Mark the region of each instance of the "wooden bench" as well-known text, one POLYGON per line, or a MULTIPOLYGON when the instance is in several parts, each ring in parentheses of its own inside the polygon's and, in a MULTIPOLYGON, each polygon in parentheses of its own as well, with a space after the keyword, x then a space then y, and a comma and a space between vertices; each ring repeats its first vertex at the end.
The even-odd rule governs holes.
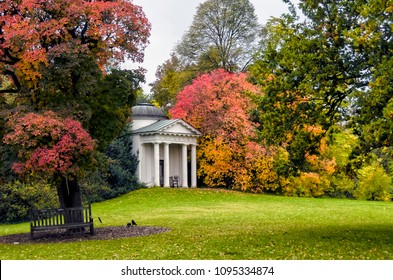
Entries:
POLYGON ((87 227, 90 229, 90 234, 94 236, 94 227, 93 220, 91 212, 91 207, 90 205, 86 207, 69 208, 63 209, 56 209, 34 210, 31 211, 30 229, 31 239, 34 239, 34 232, 39 231, 51 230, 56 229, 75 229, 79 228, 83 229, 87 227))

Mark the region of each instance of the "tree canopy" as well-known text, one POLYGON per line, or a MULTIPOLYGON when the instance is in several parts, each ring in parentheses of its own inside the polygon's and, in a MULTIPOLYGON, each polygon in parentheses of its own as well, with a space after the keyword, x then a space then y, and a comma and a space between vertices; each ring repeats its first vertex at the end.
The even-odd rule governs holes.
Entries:
POLYGON ((22 116, 14 116, 8 121, 7 125, 11 130, 4 138, 4 143, 18 146, 18 156, 21 161, 13 164, 13 170, 19 174, 34 174, 46 177, 51 177, 56 173, 63 176, 76 176, 80 172, 84 165, 88 163, 88 158, 91 156, 94 149, 94 141, 90 136, 83 128, 80 123, 69 118, 63 119, 59 117, 52 112, 49 111, 43 114, 28 113, 22 116))
MULTIPOLYGON (((303 16, 299 18, 294 9, 291 14, 270 21, 265 28, 264 47, 256 63, 251 67, 253 80, 261 85, 265 94, 259 101, 261 130, 262 137, 275 144, 287 143, 294 168, 302 168, 307 153, 317 153, 318 143, 325 133, 315 134, 306 128, 317 125, 326 132, 333 124, 344 120, 355 112, 354 107, 369 111, 370 107, 366 106, 365 100, 371 93, 370 89, 374 87, 373 95, 378 92, 375 82, 391 60, 391 41, 392 1, 311 1, 305 0, 299 2, 299 8, 303 16)), ((388 96, 388 88, 383 81, 383 90, 388 96)), ((373 110, 373 115, 369 120, 376 117, 377 110, 373 110)), ((379 106, 385 106, 378 102, 379 106)), ((381 109, 378 114, 382 115, 381 109)))
POLYGON ((189 64, 208 63, 212 69, 222 68, 228 71, 232 71, 245 68, 250 62, 254 53, 258 43, 259 27, 254 8, 249 0, 208 0, 199 5, 191 26, 176 49, 182 60, 189 64))
POLYGON ((48 65, 55 59, 67 55, 75 57, 81 54, 93 56, 98 65, 102 69, 112 61, 120 61, 126 58, 140 62, 143 58, 143 52, 148 40, 150 25, 141 8, 128 1, 122 0, 107 1, 101 0, 97 1, 75 0, 70 1, 22 0, 14 1, 9 0, 0 2, 0 72, 12 78, 15 92, 23 86, 33 89, 38 80, 42 78, 41 67, 48 65))
POLYGON ((184 119, 202 132, 203 136, 200 140, 198 151, 199 167, 198 174, 205 184, 212 186, 247 190, 255 188, 274 180, 275 176, 268 167, 272 162, 272 157, 268 156, 268 149, 255 142, 256 124, 252 122, 250 116, 253 106, 251 97, 259 94, 259 89, 247 81, 247 76, 243 73, 230 73, 222 69, 218 69, 209 73, 198 76, 191 85, 187 86, 178 94, 176 105, 169 111, 172 117, 184 119))

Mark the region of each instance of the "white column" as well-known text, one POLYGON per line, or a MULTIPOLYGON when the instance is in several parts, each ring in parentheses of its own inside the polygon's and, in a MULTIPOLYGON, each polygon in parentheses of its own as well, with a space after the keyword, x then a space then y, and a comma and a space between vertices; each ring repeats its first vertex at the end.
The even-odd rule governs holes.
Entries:
POLYGON ((191 145, 191 187, 197 187, 197 169, 196 152, 196 145, 191 145))
POLYGON ((153 162, 154 168, 154 176, 153 181, 154 179, 153 186, 160 186, 159 169, 159 148, 160 144, 158 143, 154 143, 154 158, 153 156, 154 164, 153 162))
POLYGON ((140 182, 144 182, 142 178, 143 175, 142 171, 144 171, 144 168, 142 167, 144 164, 144 144, 142 143, 141 142, 139 151, 138 156, 139 163, 138 164, 138 178, 140 182))
POLYGON ((182 184, 181 186, 185 188, 189 187, 188 186, 188 176, 187 159, 187 146, 188 145, 184 144, 182 146, 182 184))
POLYGON ((170 165, 169 148, 169 143, 165 143, 164 146, 164 187, 170 187, 169 174, 170 176, 170 165))

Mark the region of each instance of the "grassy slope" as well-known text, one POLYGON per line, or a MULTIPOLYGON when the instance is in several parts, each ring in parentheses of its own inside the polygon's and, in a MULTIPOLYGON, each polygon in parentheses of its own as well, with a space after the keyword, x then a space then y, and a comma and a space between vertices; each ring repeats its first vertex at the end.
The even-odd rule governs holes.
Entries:
MULTIPOLYGON (((167 189, 155 188, 136 191, 119 198, 93 205, 93 213, 95 217, 101 217, 103 224, 96 223, 96 226, 124 225, 132 219, 143 225, 163 226, 173 228, 169 232, 151 236, 105 241, 90 241, 56 244, 28 244, 8 245, 0 244, 0 259, 393 259, 393 203, 384 203, 329 199, 310 199, 257 195, 234 192, 197 189, 167 189)), ((0 235, 29 231, 28 224, 0 226, 0 235)))

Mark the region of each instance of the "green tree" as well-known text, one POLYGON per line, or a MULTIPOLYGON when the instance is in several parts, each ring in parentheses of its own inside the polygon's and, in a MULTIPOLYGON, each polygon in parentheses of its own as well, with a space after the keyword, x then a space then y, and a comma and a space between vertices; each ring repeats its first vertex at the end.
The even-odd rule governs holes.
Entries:
POLYGON ((306 154, 318 153, 318 145, 331 125, 342 119, 346 111, 345 107, 353 108, 353 97, 357 94, 362 95, 370 85, 373 70, 378 64, 377 60, 369 60, 375 56, 363 46, 360 39, 354 35, 373 17, 364 13, 366 8, 372 6, 371 1, 359 0, 355 1, 321 0, 317 1, 303 0, 299 4, 299 8, 304 17, 299 18, 294 8, 290 14, 277 19, 272 19, 265 28, 263 49, 257 61, 251 68, 252 78, 257 83, 261 85, 265 94, 258 101, 259 105, 261 129, 261 137, 271 143, 281 145, 285 144, 289 153, 293 171, 301 170, 306 171, 305 158, 306 154), (322 127, 323 133, 315 134, 309 127, 322 127))
POLYGON ((369 1, 369 3, 360 7, 364 24, 350 32, 351 37, 358 46, 368 57, 368 64, 367 73, 369 74, 368 85, 361 91, 354 95, 354 102, 356 105, 355 117, 353 123, 356 133, 360 136, 361 146, 361 153, 363 155, 376 150, 384 154, 389 157, 393 155, 391 148, 393 144, 393 98, 393 79, 391 74, 391 70, 393 66, 393 54, 392 50, 393 46, 393 1, 369 1))
POLYGON ((251 61, 258 42, 259 27, 253 6, 249 0, 208 0, 199 5, 192 24, 183 38, 176 48, 176 52, 184 63, 193 65, 202 64, 210 70, 222 68, 228 71, 240 70, 244 70, 251 61))
POLYGON ((109 174, 107 180, 111 187, 112 191, 112 196, 116 196, 120 194, 123 194, 131 190, 139 188, 140 186, 135 175, 137 169, 138 163, 138 159, 136 155, 132 153, 132 141, 131 128, 128 124, 122 132, 109 146, 105 154, 111 159, 108 172, 109 174))
POLYGON ((174 53, 172 53, 170 58, 157 68, 156 75, 156 80, 150 84, 154 100, 159 106, 164 108, 169 109, 175 104, 177 95, 186 85, 190 84, 197 74, 197 70, 192 67, 182 65, 180 61, 174 53))
POLYGON ((99 83, 98 89, 93 97, 87 99, 87 103, 90 105, 92 114, 87 127, 88 127, 92 137, 99 140, 99 151, 105 151, 110 143, 122 132, 129 119, 131 112, 131 108, 135 103, 138 94, 141 87, 141 83, 144 82, 144 74, 139 70, 124 70, 112 69, 110 73, 103 78, 99 83))

